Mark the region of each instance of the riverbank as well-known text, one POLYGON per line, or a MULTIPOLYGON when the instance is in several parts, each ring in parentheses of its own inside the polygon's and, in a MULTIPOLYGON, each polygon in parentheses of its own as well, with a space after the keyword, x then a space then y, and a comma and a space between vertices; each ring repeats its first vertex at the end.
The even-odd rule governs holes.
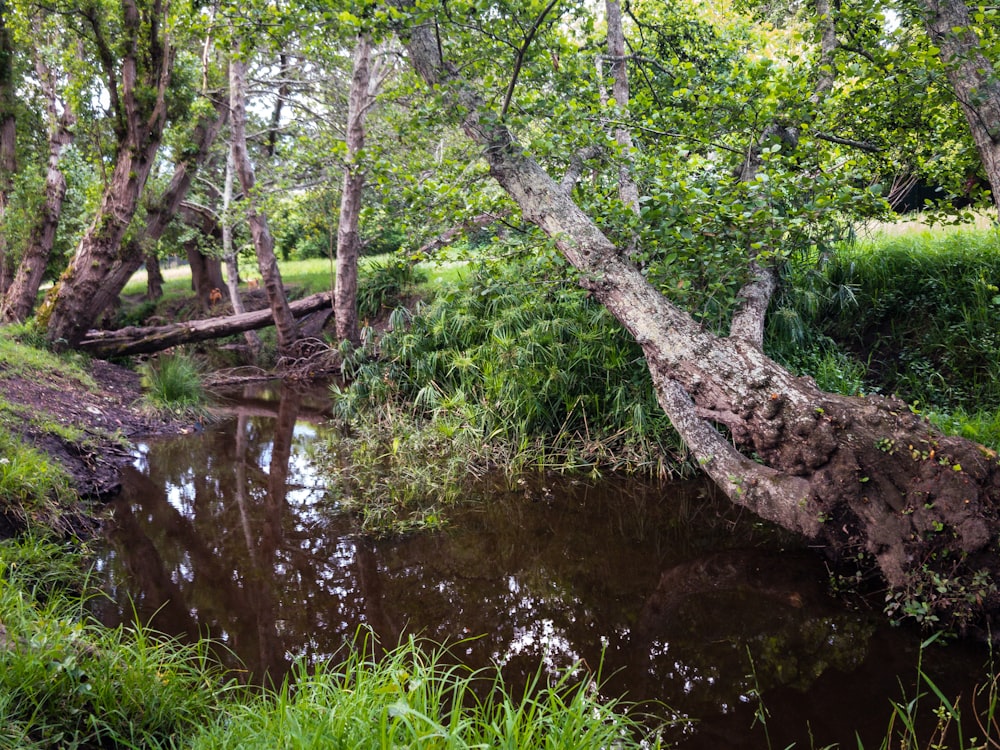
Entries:
POLYGON ((5 330, 0 337, 0 429, 3 435, 3 491, 0 503, 0 539, 11 536, 33 526, 60 534, 88 535, 95 529, 93 501, 108 497, 118 489, 121 466, 130 461, 132 441, 141 436, 178 433, 185 425, 170 416, 143 407, 140 374, 121 366, 76 355, 57 355, 34 347, 16 330, 5 330))

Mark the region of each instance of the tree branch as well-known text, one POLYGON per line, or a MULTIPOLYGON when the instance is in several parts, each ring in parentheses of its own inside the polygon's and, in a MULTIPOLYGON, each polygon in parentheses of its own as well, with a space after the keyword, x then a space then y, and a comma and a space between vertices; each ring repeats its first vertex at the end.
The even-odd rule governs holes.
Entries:
POLYGON ((549 4, 543 9, 528 32, 521 46, 518 51, 513 72, 504 99, 500 114, 500 119, 504 120, 508 111, 515 86, 523 63, 524 57, 529 46, 547 14, 555 7, 559 0, 550 0, 549 4))

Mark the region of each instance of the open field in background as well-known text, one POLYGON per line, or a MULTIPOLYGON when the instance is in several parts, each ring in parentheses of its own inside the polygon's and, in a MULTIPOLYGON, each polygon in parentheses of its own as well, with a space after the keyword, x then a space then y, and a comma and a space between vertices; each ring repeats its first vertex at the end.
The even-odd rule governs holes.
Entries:
MULTIPOLYGON (((304 295, 320 292, 332 288, 334 268, 328 258, 289 261, 278 261, 285 286, 296 288, 304 295)), ((446 285, 457 281, 466 265, 466 261, 426 261, 418 264, 418 268, 426 273, 428 282, 433 285, 446 285)), ((190 266, 184 263, 168 267, 165 262, 161 270, 164 280, 164 296, 177 296, 190 293, 190 266)), ((147 272, 143 269, 133 275, 123 291, 124 295, 144 294, 147 286, 147 272)), ((373 267, 387 263, 394 256, 383 254, 362 257, 359 262, 359 270, 362 275, 373 267)), ((248 264, 241 264, 241 277, 245 280, 251 278, 259 278, 259 272, 248 264)))
POLYGON ((882 238, 928 233, 944 233, 967 230, 986 230, 996 227, 997 218, 995 213, 988 214, 984 212, 975 213, 972 221, 954 225, 943 225, 939 223, 932 223, 928 214, 920 212, 892 222, 871 222, 860 224, 855 228, 858 238, 865 241, 873 241, 882 238))

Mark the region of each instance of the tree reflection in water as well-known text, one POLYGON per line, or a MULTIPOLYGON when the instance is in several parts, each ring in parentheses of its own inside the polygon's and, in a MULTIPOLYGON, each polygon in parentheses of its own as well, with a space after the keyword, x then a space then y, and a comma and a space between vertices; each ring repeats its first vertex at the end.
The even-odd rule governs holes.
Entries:
MULTIPOLYGON (((162 631, 190 638, 208 634, 224 646, 223 654, 250 679, 279 681, 297 656, 316 662, 334 658, 364 624, 389 646, 408 633, 451 644, 454 655, 474 668, 499 663, 513 684, 535 672, 540 662, 551 672, 602 667, 606 692, 648 704, 654 714, 695 718, 699 723, 677 732, 685 747, 761 747, 761 727, 751 730, 759 688, 770 715, 768 726, 772 743, 808 747, 810 727, 817 746, 833 742, 855 747, 854 729, 871 745, 886 726, 890 703, 915 673, 917 639, 904 631, 888 630, 873 614, 848 611, 827 595, 823 562, 786 535, 738 512, 701 482, 663 485, 610 479, 592 483, 560 477, 536 477, 513 493, 504 482, 482 488, 486 501, 453 511, 447 530, 386 541, 367 540, 328 502, 323 480, 310 467, 305 448, 320 430, 328 429, 309 394, 287 388, 249 391, 226 408, 226 417, 198 434, 146 443, 126 477, 98 566, 110 596, 97 613, 108 624, 131 621, 133 613, 162 631)), ((969 693, 985 657, 975 648, 955 647, 925 654, 924 661, 944 689, 969 693)))

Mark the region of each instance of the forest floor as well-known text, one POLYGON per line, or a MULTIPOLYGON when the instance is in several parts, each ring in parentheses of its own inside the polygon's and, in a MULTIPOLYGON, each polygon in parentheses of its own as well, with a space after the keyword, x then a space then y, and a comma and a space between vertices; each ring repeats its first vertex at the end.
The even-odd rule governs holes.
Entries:
POLYGON ((91 383, 68 374, 30 370, 24 373, 12 374, 0 363, 0 397, 5 403, 5 409, 13 418, 4 420, 7 427, 25 442, 58 462, 68 473, 77 492, 84 497, 105 497, 118 489, 121 465, 130 462, 132 442, 142 436, 179 433, 185 425, 175 420, 155 414, 141 405, 142 392, 139 374, 123 367, 95 358, 83 365, 91 383))

